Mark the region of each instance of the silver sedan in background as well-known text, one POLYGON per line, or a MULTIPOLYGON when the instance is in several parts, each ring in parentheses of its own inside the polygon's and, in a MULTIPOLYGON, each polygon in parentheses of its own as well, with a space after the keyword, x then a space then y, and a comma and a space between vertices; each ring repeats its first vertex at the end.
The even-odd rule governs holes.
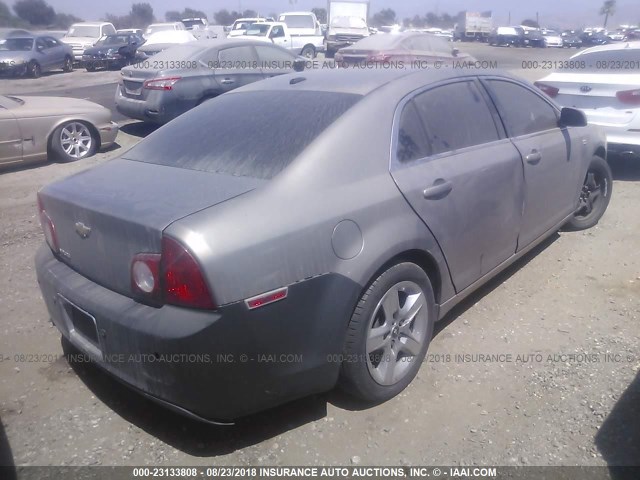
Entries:
POLYGON ((40 161, 50 157, 62 161, 71 161, 83 159, 92 156, 100 147, 107 147, 114 143, 119 129, 118 125, 111 121, 112 116, 110 110, 98 104, 86 100, 61 97, 27 96, 0 96, 0 166, 25 162, 40 161))
POLYGON ((532 85, 496 71, 410 70, 371 71, 347 69, 287 75, 256 83, 213 99, 157 130, 118 159, 47 186, 39 192, 39 213, 47 241, 36 255, 37 277, 51 318, 66 339, 111 374, 164 405, 186 415, 212 422, 223 422, 306 395, 331 390, 336 384, 366 402, 382 402, 400 393, 417 374, 431 339, 434 324, 468 295, 562 227, 581 230, 597 224, 611 199, 611 173, 605 159, 605 136, 579 110, 559 107, 532 85))
POLYGON ((50 36, 14 36, 5 40, 0 46, 0 74, 19 75, 28 75, 34 78, 39 78, 42 72, 59 69, 68 72, 73 71, 73 53, 71 47, 50 36))
POLYGON ((306 64, 304 58, 298 57, 281 47, 256 40, 243 39, 219 39, 195 42, 173 47, 139 63, 122 69, 122 77, 117 88, 115 99, 117 110, 128 117, 160 124, 165 123, 207 100, 240 87, 266 78, 303 70, 306 64))

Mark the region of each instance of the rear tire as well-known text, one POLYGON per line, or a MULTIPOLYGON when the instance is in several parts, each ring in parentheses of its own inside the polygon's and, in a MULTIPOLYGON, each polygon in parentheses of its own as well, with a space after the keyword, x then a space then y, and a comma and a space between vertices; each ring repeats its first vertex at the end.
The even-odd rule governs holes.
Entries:
POLYGON ((433 289, 426 273, 418 266, 412 263, 401 263, 391 267, 373 281, 361 298, 356 307, 349 324, 338 386, 358 399, 371 403, 380 403, 397 395, 409 385, 416 375, 422 363, 432 336, 436 312, 433 289))
POLYGON ((309 45, 304 47, 301 53, 301 56, 306 58, 309 60, 315 59, 316 55, 315 48, 309 45))
POLYGON ((597 224, 604 214, 609 204, 611 198, 613 182, 611 168, 605 160, 598 156, 594 156, 589 166, 580 195, 580 206, 571 219, 565 225, 564 229, 570 231, 577 231, 591 228, 597 224))

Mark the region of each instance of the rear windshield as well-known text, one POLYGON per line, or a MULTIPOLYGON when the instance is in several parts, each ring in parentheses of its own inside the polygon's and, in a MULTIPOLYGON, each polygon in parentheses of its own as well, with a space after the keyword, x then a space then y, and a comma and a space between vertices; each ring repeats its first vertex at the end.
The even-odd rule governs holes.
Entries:
POLYGON ((284 21, 289 28, 300 28, 315 29, 314 18, 309 15, 284 15, 280 17, 280 21, 284 21))
POLYGON ((264 179, 271 179, 283 170, 328 127, 360 99, 360 95, 305 91, 260 91, 224 95, 182 115, 155 132, 128 152, 124 158, 143 162, 214 173, 220 173, 264 179))

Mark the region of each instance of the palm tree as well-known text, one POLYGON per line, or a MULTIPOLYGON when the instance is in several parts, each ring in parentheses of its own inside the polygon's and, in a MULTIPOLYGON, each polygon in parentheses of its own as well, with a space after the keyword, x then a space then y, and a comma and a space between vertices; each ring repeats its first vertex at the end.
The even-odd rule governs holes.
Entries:
POLYGON ((605 15, 604 26, 604 28, 606 28, 609 16, 613 16, 615 12, 616 6, 616 0, 606 0, 600 10, 600 15, 605 15))

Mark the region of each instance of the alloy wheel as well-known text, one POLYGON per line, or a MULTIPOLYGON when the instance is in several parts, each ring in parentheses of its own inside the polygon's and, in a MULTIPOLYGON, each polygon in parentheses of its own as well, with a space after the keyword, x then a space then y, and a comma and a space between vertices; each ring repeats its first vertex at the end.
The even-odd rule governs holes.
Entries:
POLYGON ((88 155, 91 150, 93 141, 92 135, 87 126, 79 122, 71 122, 62 128, 60 135, 60 143, 65 153, 71 157, 77 159, 81 159, 88 155))
POLYGON ((387 291, 378 304, 369 322, 366 344, 367 367, 372 377, 378 384, 387 386, 396 384, 407 375, 414 359, 419 356, 426 340, 428 327, 428 311, 426 298, 421 286, 408 280, 396 284, 387 291))

